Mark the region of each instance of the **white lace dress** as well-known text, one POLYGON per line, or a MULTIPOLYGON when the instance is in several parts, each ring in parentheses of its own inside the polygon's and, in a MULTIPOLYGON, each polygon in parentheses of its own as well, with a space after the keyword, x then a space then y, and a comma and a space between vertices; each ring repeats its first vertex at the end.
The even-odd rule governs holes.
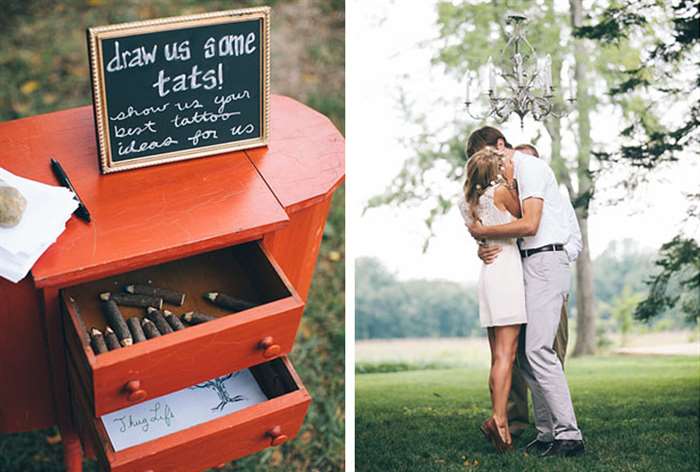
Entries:
MULTIPOLYGON (((523 324, 527 322, 522 262, 517 243, 516 238, 491 239, 488 243, 500 245, 502 250, 491 264, 483 264, 480 274, 478 292, 480 320, 482 327, 500 326, 518 324, 523 324)), ((498 208, 494 203, 493 197, 496 186, 489 186, 479 200, 476 211, 479 218, 484 226, 490 226, 508 223, 515 219, 509 212, 498 208)), ((472 218, 466 201, 462 193, 459 204, 459 208, 466 223, 471 224, 472 218)))

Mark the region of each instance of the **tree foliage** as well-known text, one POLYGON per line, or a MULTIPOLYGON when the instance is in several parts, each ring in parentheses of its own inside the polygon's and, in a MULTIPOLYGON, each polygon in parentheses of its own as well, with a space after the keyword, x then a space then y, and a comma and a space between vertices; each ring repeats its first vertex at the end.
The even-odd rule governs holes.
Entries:
MULTIPOLYGON (((627 164, 643 171, 650 171, 665 163, 674 162, 685 156, 696 159, 700 150, 700 97, 697 90, 700 85, 700 12, 696 2, 684 0, 667 2, 628 0, 622 3, 615 3, 605 9, 596 23, 579 28, 574 34, 604 43, 617 43, 624 38, 647 33, 650 18, 663 18, 670 27, 668 34, 659 35, 646 53, 642 67, 629 68, 623 71, 624 78, 610 89, 610 96, 625 97, 642 94, 646 100, 638 118, 630 121, 621 133, 627 140, 616 150, 598 150, 595 155, 602 161, 627 164), (670 109, 687 103, 688 111, 680 123, 664 125, 657 120, 645 119, 654 108, 670 109)), ((690 320, 697 322, 700 310, 700 248, 697 241, 685 235, 682 229, 677 236, 662 246, 656 265, 661 269, 648 279, 649 295, 636 307, 635 318, 647 321, 659 316, 664 310, 679 306, 690 320)), ((700 193, 687 195, 691 205, 686 221, 692 225, 700 220, 700 193)))
POLYGON ((676 161, 681 151, 697 154, 700 137, 698 133, 700 122, 700 102, 694 91, 700 84, 700 64, 697 60, 699 50, 700 12, 695 1, 679 0, 666 2, 629 0, 620 4, 616 2, 602 11, 596 23, 583 26, 574 32, 575 36, 597 40, 601 44, 617 44, 633 35, 639 36, 649 33, 650 18, 655 18, 657 23, 670 27, 669 34, 659 34, 644 54, 644 59, 640 67, 628 67, 623 70, 621 80, 610 88, 609 95, 620 98, 638 93, 643 93, 645 105, 638 115, 634 115, 621 134, 627 141, 617 150, 598 150, 595 154, 601 161, 624 162, 634 167, 650 170, 662 163, 676 161), (655 108, 670 109, 672 104, 692 98, 686 118, 676 125, 663 126, 657 119, 647 119, 655 108), (658 97, 655 104, 652 97, 658 97))
POLYGON ((421 280, 399 281, 376 259, 367 257, 356 260, 356 338, 361 339, 382 339, 386 338, 476 336, 483 335, 479 323, 475 289, 451 281, 435 280, 421 280))
MULTIPOLYGON (((377 258, 363 257, 356 261, 356 335, 357 339, 423 337, 486 336, 479 323, 476 285, 437 280, 398 280, 377 258)), ((652 329, 658 325, 683 330, 695 321, 683 315, 682 306, 693 307, 697 315, 700 277, 700 260, 695 260, 694 272, 677 273, 678 266, 664 262, 668 255, 666 249, 658 254, 642 249, 633 240, 611 241, 607 248, 593 261, 595 302, 599 316, 603 321, 602 328, 626 333, 635 328, 640 310, 647 310, 642 299, 650 292, 645 282, 650 273, 665 272, 665 292, 658 288, 657 306, 653 306, 651 312, 660 314, 649 320, 652 329)), ((684 248, 677 247, 673 250, 682 260, 685 251, 692 254, 692 242, 685 241, 684 248)), ((575 306, 575 290, 570 301, 570 306, 575 306)), ((575 321, 578 315, 572 310, 569 317, 575 321)))
POLYGON ((655 263, 661 270, 648 280, 649 294, 637 307, 635 311, 635 318, 646 321, 654 318, 666 309, 678 307, 687 315, 688 320, 697 323, 700 318, 700 247, 695 240, 678 236, 661 247, 660 257, 655 263), (676 284, 674 289, 674 280, 676 284))

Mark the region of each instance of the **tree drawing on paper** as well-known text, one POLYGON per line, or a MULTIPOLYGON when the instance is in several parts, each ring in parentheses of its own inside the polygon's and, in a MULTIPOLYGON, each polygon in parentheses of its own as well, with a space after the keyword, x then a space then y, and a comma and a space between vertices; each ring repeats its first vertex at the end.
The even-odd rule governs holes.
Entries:
POLYGON ((222 412, 227 404, 245 400, 246 398, 241 395, 235 395, 232 397, 229 393, 225 385, 225 381, 240 374, 240 372, 236 372, 206 382, 201 384, 194 385, 189 389, 208 388, 213 389, 218 395, 220 403, 210 410, 214 411, 218 410, 222 412))

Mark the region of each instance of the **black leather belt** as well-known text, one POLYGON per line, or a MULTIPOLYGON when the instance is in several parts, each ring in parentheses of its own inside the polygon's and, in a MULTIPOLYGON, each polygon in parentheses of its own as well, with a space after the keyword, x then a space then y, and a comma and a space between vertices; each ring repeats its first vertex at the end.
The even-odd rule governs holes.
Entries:
POLYGON ((539 253, 544 252, 563 251, 564 249, 563 244, 551 244, 540 247, 532 249, 528 249, 520 250, 520 253, 523 258, 539 253))

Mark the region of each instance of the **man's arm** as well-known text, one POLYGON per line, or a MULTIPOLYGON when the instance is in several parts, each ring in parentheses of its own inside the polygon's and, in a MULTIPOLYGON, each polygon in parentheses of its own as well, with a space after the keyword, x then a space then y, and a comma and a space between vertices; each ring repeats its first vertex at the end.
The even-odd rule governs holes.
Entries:
POLYGON ((564 245, 564 248, 571 263, 575 262, 582 250, 582 237, 575 211, 569 198, 565 198, 565 203, 567 207, 568 219, 569 237, 564 245))
POLYGON ((477 239, 490 238, 514 238, 526 236, 532 236, 537 233, 541 219, 544 201, 541 198, 533 197, 525 200, 522 205, 523 217, 510 223, 500 225, 488 226, 484 226, 477 222, 472 223, 468 228, 472 236, 477 239))

